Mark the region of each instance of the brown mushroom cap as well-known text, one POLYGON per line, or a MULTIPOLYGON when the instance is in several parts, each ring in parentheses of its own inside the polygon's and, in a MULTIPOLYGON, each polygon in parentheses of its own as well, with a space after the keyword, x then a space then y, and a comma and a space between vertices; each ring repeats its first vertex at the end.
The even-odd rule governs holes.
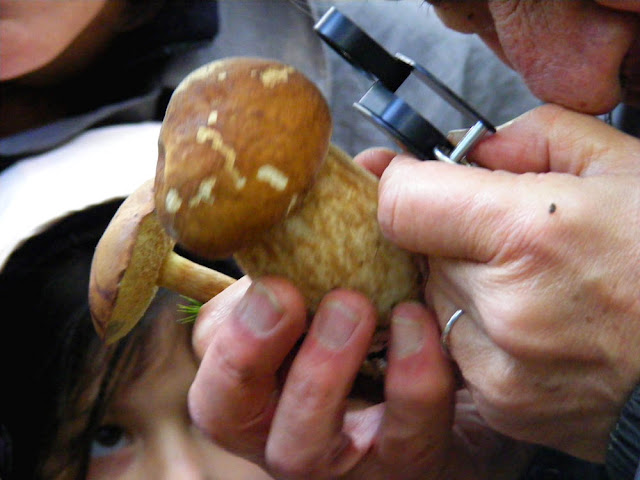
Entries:
POLYGON ((167 232, 186 248, 204 257, 217 258, 229 255, 281 220, 298 205, 311 185, 327 153, 332 129, 329 108, 321 93, 313 83, 291 66, 265 59, 235 57, 213 62, 194 71, 183 80, 172 96, 163 123, 159 140, 159 156, 156 175, 155 198, 158 215, 167 232))
POLYGON ((95 329, 102 338, 114 341, 127 334, 143 315, 158 290, 157 280, 166 257, 172 250, 175 243, 164 231, 155 214, 152 188, 154 180, 149 180, 128 197, 119 208, 96 247, 91 268, 89 291, 89 300, 90 310, 95 329))

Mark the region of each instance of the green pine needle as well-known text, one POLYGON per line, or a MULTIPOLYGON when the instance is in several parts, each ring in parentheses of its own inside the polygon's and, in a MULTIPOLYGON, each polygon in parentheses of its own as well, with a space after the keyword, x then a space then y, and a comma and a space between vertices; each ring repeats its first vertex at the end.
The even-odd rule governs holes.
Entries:
POLYGON ((202 305, 202 303, 188 297, 180 295, 188 304, 178 304, 177 308, 179 312, 186 315, 185 317, 179 319, 178 322, 182 324, 194 323, 202 305))

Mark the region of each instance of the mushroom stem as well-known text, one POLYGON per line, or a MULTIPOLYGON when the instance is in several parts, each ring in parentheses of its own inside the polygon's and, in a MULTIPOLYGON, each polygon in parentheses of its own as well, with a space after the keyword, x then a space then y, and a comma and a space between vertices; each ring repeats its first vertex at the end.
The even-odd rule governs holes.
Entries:
POLYGON ((285 276, 299 286, 313 312, 324 294, 337 287, 353 288, 365 294, 374 301, 380 316, 380 327, 385 328, 391 309, 400 301, 419 298, 422 276, 416 258, 410 253, 395 246, 382 235, 377 220, 377 178, 356 163, 345 153, 334 145, 330 145, 328 154, 313 185, 300 205, 285 219, 267 231, 250 245, 236 252, 234 256, 241 268, 252 277, 270 274, 285 276))
POLYGON ((235 279, 210 268, 205 267, 175 253, 171 252, 167 257, 162 267, 158 281, 159 286, 172 290, 200 302, 206 302, 235 282, 235 279))

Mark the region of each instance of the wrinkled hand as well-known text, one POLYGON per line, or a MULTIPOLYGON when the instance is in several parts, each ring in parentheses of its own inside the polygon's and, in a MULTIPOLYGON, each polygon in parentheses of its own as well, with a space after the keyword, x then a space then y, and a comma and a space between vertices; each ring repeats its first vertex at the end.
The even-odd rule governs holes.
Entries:
POLYGON ((489 169, 460 167, 437 162, 420 162, 401 156, 390 162, 388 156, 371 160, 382 174, 379 201, 379 220, 386 235, 400 246, 429 256, 430 275, 426 295, 443 325, 458 307, 466 311, 451 332, 451 350, 482 417, 496 430, 520 440, 547 445, 589 460, 603 461, 610 431, 630 391, 640 379, 640 294, 640 141, 619 132, 596 119, 553 106, 545 106, 521 116, 478 145, 471 160, 489 169))
POLYGON ((298 351, 294 349, 306 328, 306 313, 301 295, 290 283, 278 278, 264 278, 251 284, 246 277, 203 306, 194 333, 194 348, 202 362, 189 396, 190 412, 196 425, 217 442, 231 451, 257 463, 276 478, 443 479, 503 478, 515 479, 528 461, 530 450, 488 430, 464 392, 459 393, 454 427, 454 379, 450 363, 440 351, 438 326, 433 315, 421 304, 409 303, 398 306, 394 311, 384 403, 376 405, 347 400, 348 395, 357 372, 366 354, 375 326, 375 312, 370 302, 358 293, 342 290, 331 292, 322 302, 298 351))

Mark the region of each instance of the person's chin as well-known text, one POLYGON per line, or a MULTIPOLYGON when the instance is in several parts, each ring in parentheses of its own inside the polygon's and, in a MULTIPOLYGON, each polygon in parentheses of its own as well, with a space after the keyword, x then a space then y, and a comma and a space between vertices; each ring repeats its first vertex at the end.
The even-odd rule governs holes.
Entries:
POLYGON ((591 115, 601 115, 612 111, 622 100, 621 89, 619 85, 610 85, 606 88, 594 89, 576 87, 574 91, 563 94, 556 92, 552 95, 545 96, 541 95, 538 97, 549 103, 553 103, 578 112, 591 115))
POLYGON ((619 68, 609 65, 606 71, 580 68, 567 65, 566 68, 549 69, 548 73, 521 74, 532 94, 545 103, 556 104, 577 112, 593 115, 600 115, 611 111, 622 99, 621 95, 622 91, 617 72, 619 68))

